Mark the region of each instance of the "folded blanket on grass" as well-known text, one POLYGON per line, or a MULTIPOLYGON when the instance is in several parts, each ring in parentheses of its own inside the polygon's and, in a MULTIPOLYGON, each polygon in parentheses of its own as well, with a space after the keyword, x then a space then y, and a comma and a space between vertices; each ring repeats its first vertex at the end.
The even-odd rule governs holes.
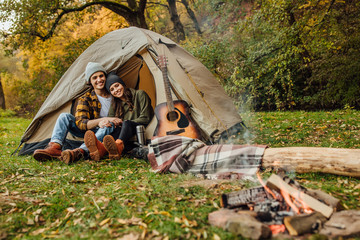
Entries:
POLYGON ((162 173, 170 172, 175 173, 180 173, 189 172, 195 174, 217 174, 234 173, 244 175, 252 175, 256 173, 260 167, 263 154, 266 147, 265 145, 235 145, 227 144, 207 145, 200 140, 174 135, 168 135, 170 136, 159 137, 152 139, 149 148, 148 158, 152 168, 154 171, 162 173))

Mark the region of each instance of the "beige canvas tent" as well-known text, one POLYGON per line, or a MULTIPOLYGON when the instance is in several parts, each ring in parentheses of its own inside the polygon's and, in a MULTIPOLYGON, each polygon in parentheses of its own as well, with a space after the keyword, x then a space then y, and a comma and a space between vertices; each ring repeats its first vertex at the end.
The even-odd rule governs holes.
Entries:
MULTIPOLYGON (((125 82, 128 87, 146 90, 151 99, 153 107, 162 102, 166 102, 162 73, 158 65, 157 56, 162 55, 168 59, 167 68, 173 99, 183 99, 190 105, 191 116, 201 129, 204 140, 208 141, 213 133, 215 139, 228 134, 238 126, 242 124, 240 117, 230 98, 226 94, 222 87, 208 69, 186 51, 171 40, 154 32, 134 27, 112 31, 100 38, 81 54, 65 73, 51 92, 26 130, 19 145, 25 144, 18 154, 32 154, 35 149, 44 148, 50 139, 55 122, 61 112, 71 112, 74 106, 74 100, 88 90, 84 80, 84 71, 88 62, 99 62, 109 71, 115 71, 125 82)), ((83 139, 77 139, 69 134, 64 148, 76 147, 83 139)), ((146 129, 146 135, 148 139, 152 138, 157 122, 156 116, 146 129)))

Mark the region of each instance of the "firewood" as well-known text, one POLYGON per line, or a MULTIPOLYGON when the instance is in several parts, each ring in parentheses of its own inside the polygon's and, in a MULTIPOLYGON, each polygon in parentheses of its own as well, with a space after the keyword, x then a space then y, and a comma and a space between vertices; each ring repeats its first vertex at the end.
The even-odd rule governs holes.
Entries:
POLYGON ((254 211, 250 210, 239 210, 235 212, 238 214, 247 214, 253 217, 257 217, 258 215, 258 213, 254 211))
POLYGON ((319 172, 328 173, 347 176, 360 177, 360 149, 327 148, 317 147, 287 147, 283 148, 267 148, 265 151, 263 156, 262 167, 267 168, 284 168, 290 171, 295 171, 299 173, 314 172, 319 172))
POLYGON ((238 214, 238 216, 229 219, 227 222, 225 229, 237 235, 240 235, 246 238, 255 239, 265 239, 270 238, 272 234, 270 229, 267 225, 262 223, 253 217, 247 214, 238 214))
POLYGON ((327 220, 321 213, 317 212, 313 212, 309 214, 304 214, 293 216, 288 216, 284 218, 284 224, 290 235, 295 236, 301 235, 307 233, 311 233, 321 228, 322 224, 327 220))
POLYGON ((259 186, 261 187, 256 187, 228 193, 222 194, 220 202, 221 206, 225 208, 232 208, 239 207, 244 205, 246 206, 247 204, 256 202, 261 201, 267 198, 267 193, 264 188, 265 187, 259 186))
POLYGON ((303 201, 306 205, 312 209, 321 213, 326 217, 329 218, 333 212, 333 208, 330 207, 316 199, 308 195, 289 185, 285 182, 278 176, 274 174, 272 174, 268 179, 266 185, 267 186, 271 189, 275 189, 277 190, 281 189, 286 192, 295 199, 303 201))
POLYGON ((342 207, 340 203, 340 200, 320 190, 307 189, 306 192, 309 195, 323 202, 334 209, 335 211, 339 211, 342 207))

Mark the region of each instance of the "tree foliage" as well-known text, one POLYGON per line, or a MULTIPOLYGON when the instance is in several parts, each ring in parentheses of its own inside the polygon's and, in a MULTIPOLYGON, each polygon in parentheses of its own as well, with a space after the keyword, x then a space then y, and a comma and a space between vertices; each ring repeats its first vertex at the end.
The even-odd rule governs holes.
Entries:
MULTIPOLYGON (((194 55, 214 73, 238 106, 243 108, 252 107, 257 110, 308 109, 360 108, 360 62, 358 58, 360 51, 360 2, 355 0, 222 0, 175 1, 169 0, 148 1, 144 0, 110 1, 97 1, 59 0, 50 2, 43 0, 5 1, 0 4, 0 20, 13 19, 15 23, 10 32, 14 33, 6 39, 8 50, 20 49, 16 52, 25 67, 25 77, 12 82, 13 94, 25 96, 18 105, 20 109, 28 109, 41 103, 61 76, 82 51, 94 41, 107 32, 139 23, 133 23, 125 16, 115 12, 114 7, 122 5, 134 12, 139 10, 141 4, 145 7, 143 11, 146 27, 177 41, 194 55), (54 28, 51 37, 43 41, 60 15, 59 27, 54 28), (61 15, 64 10, 75 9, 83 11, 68 11, 67 14, 61 15)), ((11 77, 7 74, 3 76, 2 83, 11 77)))
POLYGON ((90 14, 84 14, 82 23, 78 24, 75 20, 66 22, 57 35, 45 42, 39 40, 34 43, 34 47, 30 50, 24 50, 18 51, 16 55, 21 61, 24 68, 13 71, 8 71, 3 80, 6 81, 9 90, 8 94, 16 101, 8 102, 8 106, 15 109, 19 112, 32 114, 36 112, 50 92, 64 73, 82 52, 96 40, 106 33, 119 28, 127 24, 121 18, 116 15, 111 14, 109 10, 104 8, 97 10, 95 18, 90 14), (17 77, 13 74, 17 72, 23 72, 23 77, 17 77))
POLYGON ((21 61, 19 61, 19 59, 15 57, 6 57, 4 52, 0 50, 0 108, 5 109, 5 107, 10 108, 8 107, 12 107, 16 105, 17 99, 15 96, 10 96, 12 95, 11 91, 11 87, 13 82, 13 80, 18 79, 22 77, 21 65, 21 61), (5 98, 6 94, 9 97, 5 98))
POLYGON ((274 109, 324 109, 339 108, 347 106, 360 108, 360 62, 358 58, 360 47, 359 31, 354 30, 360 28, 360 2, 353 0, 342 1, 334 0, 304 0, 300 1, 288 0, 275 1, 271 0, 247 1, 224 1, 220 2, 210 0, 201 2, 196 10, 207 13, 212 12, 207 17, 210 35, 200 42, 194 43, 188 48, 205 63, 215 73, 221 72, 221 77, 225 87, 232 96, 236 98, 239 105, 250 103, 257 109, 269 110, 274 109), (214 59, 209 49, 216 49, 216 44, 222 48, 214 59), (246 8, 250 2, 252 7, 246 8), (208 49, 205 54, 202 49, 208 49))
POLYGON ((46 0, 27 0, 21 1, 3 0, 0 6, 0 20, 4 21, 9 20, 13 21, 13 27, 11 30, 11 35, 4 33, 6 40, 4 43, 12 48, 16 48, 20 46, 24 46, 29 48, 33 47, 33 43, 38 39, 44 41, 52 37, 58 30, 58 26, 63 24, 68 21, 75 20, 81 22, 85 13, 92 13, 102 7, 103 7, 122 17, 127 21, 128 25, 147 28, 147 24, 144 16, 147 0, 127 0, 124 4, 124 1, 95 1, 63 0, 48 1, 46 0))
POLYGON ((95 17, 96 12, 102 8, 109 9, 112 13, 122 17, 127 22, 127 26, 134 26, 147 29, 149 27, 148 22, 151 11, 159 10, 159 7, 166 10, 173 24, 172 25, 178 41, 185 40, 185 31, 178 12, 178 7, 184 8, 192 21, 197 32, 201 35, 201 31, 195 15, 188 1, 184 0, 177 4, 176 0, 160 0, 148 3, 148 0, 128 0, 124 1, 118 0, 97 0, 99 1, 87 0, 82 1, 76 0, 58 0, 54 1, 40 0, 32 0, 18 1, 4 0, 0 5, 0 22, 11 20, 13 25, 9 32, 3 32, 2 34, 5 40, 3 44, 13 49, 17 49, 21 46, 30 49, 35 45, 33 45, 38 39, 45 41, 57 34, 66 22, 73 21, 81 23, 85 14, 91 14, 95 17))

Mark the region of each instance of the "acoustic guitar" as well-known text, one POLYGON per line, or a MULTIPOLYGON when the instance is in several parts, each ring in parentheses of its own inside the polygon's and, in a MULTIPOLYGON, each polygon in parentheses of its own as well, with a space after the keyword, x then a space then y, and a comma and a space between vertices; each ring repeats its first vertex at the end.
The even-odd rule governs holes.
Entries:
POLYGON ((170 89, 170 83, 168 78, 167 69, 167 60, 165 56, 159 56, 159 65, 162 72, 164 83, 166 98, 167 101, 156 106, 154 111, 158 122, 154 135, 155 136, 178 135, 196 139, 200 139, 200 132, 196 124, 192 120, 190 116, 189 106, 187 102, 182 100, 177 100, 173 101, 170 89))

